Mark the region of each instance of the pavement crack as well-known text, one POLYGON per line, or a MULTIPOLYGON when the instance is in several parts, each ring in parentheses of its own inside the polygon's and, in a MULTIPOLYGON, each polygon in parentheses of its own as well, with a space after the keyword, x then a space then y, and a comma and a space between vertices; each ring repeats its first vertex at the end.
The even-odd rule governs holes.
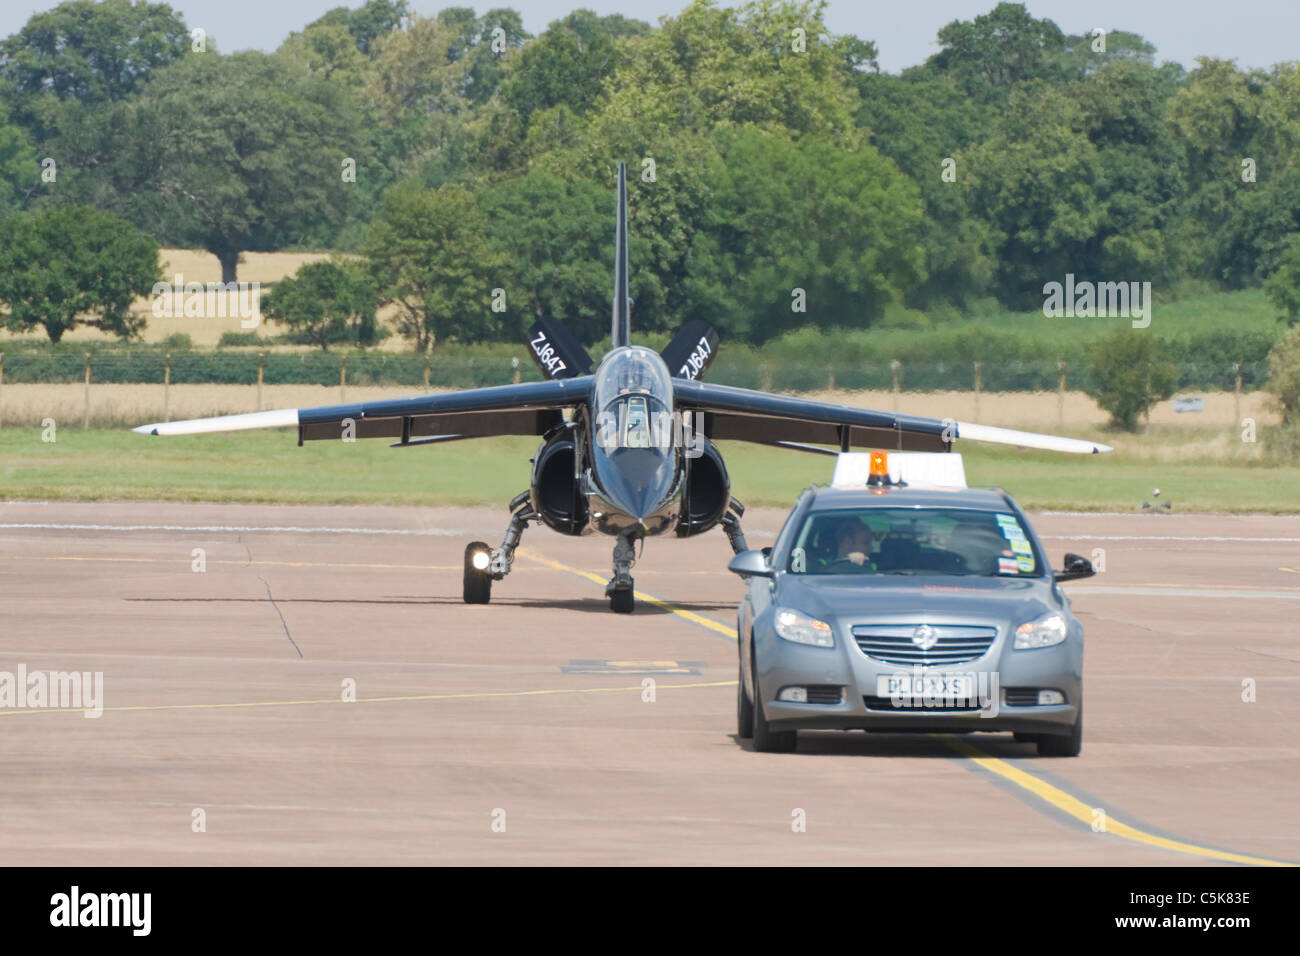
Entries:
POLYGON ((269 584, 265 579, 259 575, 259 580, 263 583, 266 590, 268 600, 272 605, 278 615, 284 630, 285 635, 297 653, 299 658, 303 658, 303 655, 299 647, 294 640, 291 634, 286 621, 272 594, 269 584))

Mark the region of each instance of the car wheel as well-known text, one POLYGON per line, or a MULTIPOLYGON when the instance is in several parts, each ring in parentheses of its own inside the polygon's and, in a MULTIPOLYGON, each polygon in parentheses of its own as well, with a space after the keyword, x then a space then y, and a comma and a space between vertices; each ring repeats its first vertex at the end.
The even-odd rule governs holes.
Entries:
POLYGON ((1080 755, 1082 743, 1082 715, 1081 710, 1069 735, 1042 735, 1037 742, 1039 756, 1074 757, 1080 755))
POLYGON ((742 739, 751 739, 753 735, 754 717, 754 705, 748 694, 743 681, 743 671, 738 664, 737 717, 737 735, 742 739))
POLYGON ((478 554, 490 554, 491 548, 484 542, 473 542, 466 546, 464 558, 463 601, 467 604, 486 604, 490 601, 492 578, 486 567, 481 569, 474 566, 474 557, 478 554))
MULTIPOLYGON (((757 676, 756 659, 752 671, 754 689, 752 735, 754 749, 759 752, 772 753, 790 753, 795 751, 797 746, 797 731, 773 731, 763 712, 762 695, 757 676)), ((751 658, 754 659, 754 655, 751 651, 751 658)))

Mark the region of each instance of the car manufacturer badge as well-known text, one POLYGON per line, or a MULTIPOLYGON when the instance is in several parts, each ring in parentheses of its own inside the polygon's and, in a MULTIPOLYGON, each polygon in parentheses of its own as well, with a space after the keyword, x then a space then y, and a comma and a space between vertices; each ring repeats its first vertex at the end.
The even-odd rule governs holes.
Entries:
POLYGON ((923 650, 928 650, 934 646, 937 642, 938 636, 934 629, 928 625, 923 624, 915 628, 911 635, 912 642, 918 647, 923 650))

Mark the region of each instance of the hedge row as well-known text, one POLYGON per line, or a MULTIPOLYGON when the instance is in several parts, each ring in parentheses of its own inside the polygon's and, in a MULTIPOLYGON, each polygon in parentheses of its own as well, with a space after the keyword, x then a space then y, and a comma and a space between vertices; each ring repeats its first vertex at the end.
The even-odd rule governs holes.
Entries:
MULTIPOLYGON (((260 359, 256 352, 240 350, 166 352, 144 347, 97 351, 91 357, 92 383, 162 383, 169 353, 172 383, 255 384, 260 360, 265 384, 339 385, 341 366, 345 366, 348 385, 423 386, 427 367, 429 386, 461 388, 511 383, 516 371, 508 357, 493 355, 436 354, 428 358, 416 354, 368 352, 343 355, 318 352, 270 352, 260 359)), ((840 354, 831 362, 813 362, 798 356, 778 359, 769 352, 742 348, 721 350, 706 379, 721 384, 795 392, 835 388, 889 390, 897 383, 905 391, 970 390, 975 387, 975 360, 896 359, 858 359, 840 354)), ((1235 383, 1234 362, 1239 361, 1243 389, 1259 388, 1267 377, 1266 349, 1247 351, 1238 359, 1179 346, 1175 339, 1166 352, 1178 369, 1178 388, 1231 389, 1235 383)), ((17 383, 82 382, 86 363, 84 351, 26 349, 6 355, 3 381, 17 383)), ((1004 357, 1001 361, 980 361, 980 388, 989 391, 1036 391, 1057 389, 1061 372, 1056 359, 1004 357)), ((1065 366, 1066 388, 1073 390, 1085 386, 1086 363, 1078 356, 1065 366)), ((517 370, 521 381, 536 381, 542 377, 534 365, 522 357, 517 370)))

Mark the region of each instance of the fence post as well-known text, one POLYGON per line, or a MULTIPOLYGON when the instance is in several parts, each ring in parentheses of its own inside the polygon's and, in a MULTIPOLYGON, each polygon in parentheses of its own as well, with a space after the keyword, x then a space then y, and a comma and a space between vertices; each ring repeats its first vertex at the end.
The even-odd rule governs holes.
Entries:
POLYGON ((980 396, 982 380, 982 361, 974 361, 974 405, 973 418, 978 422, 980 415, 980 396))
POLYGON ((84 401, 83 430, 87 430, 89 425, 90 403, 91 354, 88 351, 85 356, 84 385, 84 401))
POLYGON ((519 370, 520 364, 517 357, 512 357, 511 361, 513 370, 512 377, 512 384, 520 384, 521 374, 519 370))
POLYGON ((1058 359, 1057 363, 1059 376, 1058 385, 1058 413, 1059 427, 1063 430, 1065 426, 1065 410, 1064 410, 1066 387, 1066 363, 1058 359))
POLYGON ((1233 365, 1235 375, 1234 398, 1235 416, 1232 428, 1240 428, 1242 419, 1240 406, 1241 398, 1242 379, 1240 362, 1234 362, 1233 365))
POLYGON ((426 390, 430 387, 431 365, 431 360, 426 352, 423 373, 423 386, 426 390))
POLYGON ((4 353, 0 351, 0 428, 3 424, 3 402, 2 398, 3 388, 4 366, 4 353))
POLYGON ((170 363, 171 356, 169 352, 165 356, 164 379, 163 421, 170 421, 169 414, 170 363))
POLYGON ((264 352, 259 352, 258 359, 257 381, 256 388, 257 395, 256 410, 261 411, 263 407, 263 397, 264 357, 264 352))
POLYGON ((340 366, 340 389, 341 395, 340 399, 342 403, 346 403, 346 359, 342 359, 340 366))
POLYGON ((897 414, 899 410, 899 371, 901 364, 899 360, 891 358, 890 365, 892 376, 892 388, 894 403, 894 410, 897 414))

